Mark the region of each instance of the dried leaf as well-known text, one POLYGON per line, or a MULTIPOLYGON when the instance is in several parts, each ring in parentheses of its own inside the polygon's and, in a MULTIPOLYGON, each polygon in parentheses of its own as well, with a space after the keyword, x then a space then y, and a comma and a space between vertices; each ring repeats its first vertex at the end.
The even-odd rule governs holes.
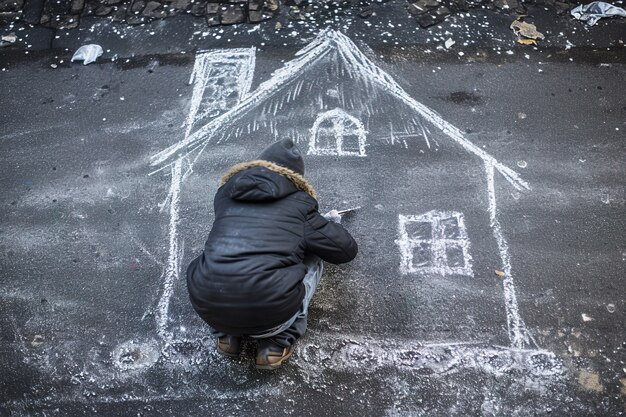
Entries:
POLYGON ((504 272, 500 270, 495 270, 495 274, 501 277, 505 276, 505 272, 504 272))
POLYGON ((517 20, 513 21, 510 26, 515 34, 520 35, 526 38, 533 39, 543 39, 546 37, 542 33, 538 32, 535 25, 517 20))
POLYGON ((520 38, 521 39, 517 39, 517 43, 524 45, 537 45, 537 43, 534 39, 520 38))

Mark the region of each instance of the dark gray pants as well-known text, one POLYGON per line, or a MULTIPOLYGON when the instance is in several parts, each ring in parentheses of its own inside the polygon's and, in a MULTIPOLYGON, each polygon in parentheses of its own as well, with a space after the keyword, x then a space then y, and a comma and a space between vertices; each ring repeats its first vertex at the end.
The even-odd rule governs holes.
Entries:
MULTIPOLYGON (((323 270, 323 264, 320 258, 315 255, 307 255, 303 261, 307 269, 303 282, 305 289, 305 295, 300 310, 291 318, 281 325, 258 334, 247 336, 256 339, 270 339, 275 343, 284 347, 289 347, 305 334, 307 327, 307 318, 309 305, 320 281, 323 270)), ((221 337, 227 334, 211 329, 211 334, 217 337, 221 337)))

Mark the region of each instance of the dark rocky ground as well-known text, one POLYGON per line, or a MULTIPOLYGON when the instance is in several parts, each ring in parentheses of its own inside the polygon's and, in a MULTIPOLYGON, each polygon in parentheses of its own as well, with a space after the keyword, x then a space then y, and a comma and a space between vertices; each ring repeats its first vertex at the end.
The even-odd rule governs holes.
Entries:
MULTIPOLYGON (((95 16, 115 22, 122 22, 132 25, 140 24, 181 14, 189 14, 196 17, 204 17, 208 27, 219 25, 228 25, 247 22, 252 23, 281 18, 298 21, 319 20, 338 13, 347 16, 357 16, 364 19, 368 19, 387 7, 388 0, 333 0, 319 1, 297 0, 222 0, 218 1, 194 0, 1 0, 0 5, 1 17, 5 24, 12 21, 58 29, 70 29, 79 27, 81 20, 86 17, 95 16)), ((398 12, 409 13, 420 26, 429 27, 442 21, 448 16, 474 9, 492 10, 511 15, 524 15, 528 6, 541 6, 561 14, 572 8, 577 3, 572 0, 534 0, 530 1, 516 0, 411 0, 402 5, 404 10, 398 12)))

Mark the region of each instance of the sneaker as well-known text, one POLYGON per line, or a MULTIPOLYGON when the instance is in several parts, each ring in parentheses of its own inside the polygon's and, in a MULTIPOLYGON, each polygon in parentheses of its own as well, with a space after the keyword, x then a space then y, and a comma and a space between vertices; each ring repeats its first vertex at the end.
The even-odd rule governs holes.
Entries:
POLYGON ((232 357, 236 357, 240 355, 241 351, 241 339, 243 338, 229 335, 217 338, 217 352, 225 356, 232 357))
POLYGON ((268 339, 263 339, 259 342, 259 346, 256 357, 256 368, 262 370, 273 370, 279 368, 282 364, 285 361, 293 354, 293 345, 285 348, 274 343, 268 339))

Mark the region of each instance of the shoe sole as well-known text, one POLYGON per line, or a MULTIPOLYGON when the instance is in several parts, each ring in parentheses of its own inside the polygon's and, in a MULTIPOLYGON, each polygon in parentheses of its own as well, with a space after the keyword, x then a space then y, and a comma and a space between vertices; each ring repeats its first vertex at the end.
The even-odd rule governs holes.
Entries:
POLYGON ((274 364, 262 365, 255 364, 256 369, 261 370, 275 370, 281 367, 282 363, 288 359, 290 358, 293 353, 293 348, 292 350, 288 352, 289 353, 278 362, 274 364))

